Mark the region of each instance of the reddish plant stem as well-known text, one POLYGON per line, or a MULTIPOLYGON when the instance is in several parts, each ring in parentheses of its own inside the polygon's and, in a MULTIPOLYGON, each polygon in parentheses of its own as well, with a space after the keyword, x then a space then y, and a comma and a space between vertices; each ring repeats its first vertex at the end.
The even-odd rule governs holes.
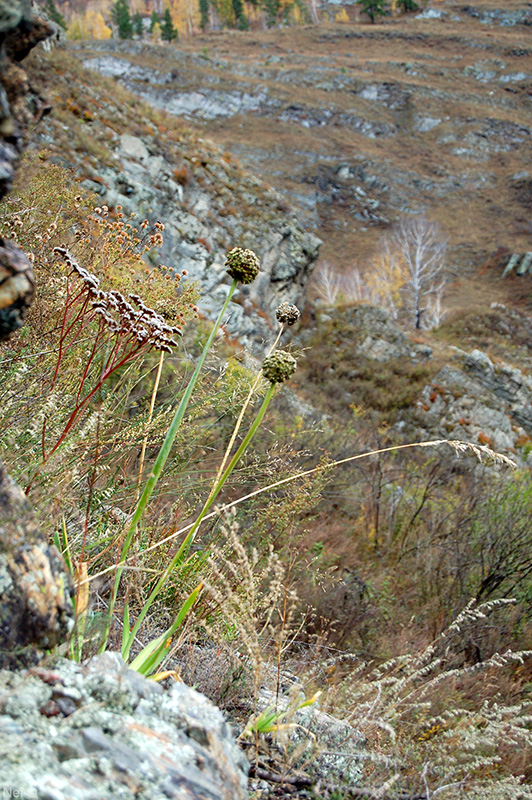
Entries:
POLYGON ((102 326, 100 323, 99 327, 98 332, 94 340, 92 349, 90 354, 87 360, 83 374, 81 378, 78 390, 76 397, 76 403, 78 403, 81 395, 91 366, 95 357, 100 341, 102 330, 102 326))
MULTIPOLYGON (((115 360, 110 365, 108 360, 98 382, 91 391, 86 394, 83 399, 77 402, 59 438, 55 444, 47 454, 32 477, 25 490, 26 497, 28 495, 35 479, 42 469, 47 460, 54 454, 64 441, 66 437, 77 421, 79 417, 83 412, 92 398, 101 387, 106 380, 117 370, 133 359, 138 355, 145 345, 144 343, 140 343, 135 340, 134 344, 120 356, 119 360, 115 360)), ((116 357, 117 344, 113 349, 113 358, 116 357)))

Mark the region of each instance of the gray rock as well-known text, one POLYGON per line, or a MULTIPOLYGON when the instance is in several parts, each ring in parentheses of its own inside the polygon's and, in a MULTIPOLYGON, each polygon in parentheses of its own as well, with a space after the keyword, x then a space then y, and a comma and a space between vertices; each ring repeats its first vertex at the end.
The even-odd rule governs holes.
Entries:
POLYGON ((415 125, 414 124, 415 129, 422 133, 428 132, 436 127, 441 124, 442 120, 438 118, 422 116, 417 118, 415 125))
POLYGON ((490 8, 485 8, 475 5, 468 5, 462 8, 462 11, 478 19, 485 24, 495 24, 503 26, 511 27, 519 25, 532 25, 532 9, 518 9, 490 8))
POLYGON ((128 669, 116 653, 105 653, 82 665, 60 660, 50 669, 16 673, 0 672, 0 733, 7 734, 0 737, 0 786, 16 786, 23 796, 67 800, 243 800, 247 797, 247 763, 220 711, 203 696, 183 684, 174 684, 168 691, 128 669), (63 710, 57 705, 59 696, 75 699, 74 710, 63 710))
POLYGON ((40 530, 36 519, 27 500, 20 489, 8 475, 0 460, 0 668, 11 667, 35 663, 42 655, 43 650, 53 647, 67 638, 74 622, 74 617, 71 596, 73 592, 72 582, 61 557, 54 547, 50 546, 40 530))
POLYGON ((142 162, 147 162, 149 157, 149 153, 144 143, 137 137, 127 134, 122 134, 120 138, 120 144, 119 155, 128 159, 131 159, 142 162))
POLYGON ((415 19, 433 20, 435 19, 440 20, 444 20, 448 16, 446 12, 440 9, 432 8, 427 8, 420 13, 416 15, 415 19))
POLYGON ((489 441, 494 449, 514 457, 519 455, 519 441, 527 441, 532 434, 532 378, 510 365, 502 363, 495 365, 484 351, 474 350, 470 354, 458 353, 451 364, 443 367, 429 386, 424 388, 418 403, 416 418, 423 428, 446 438, 455 438, 479 444, 489 441))

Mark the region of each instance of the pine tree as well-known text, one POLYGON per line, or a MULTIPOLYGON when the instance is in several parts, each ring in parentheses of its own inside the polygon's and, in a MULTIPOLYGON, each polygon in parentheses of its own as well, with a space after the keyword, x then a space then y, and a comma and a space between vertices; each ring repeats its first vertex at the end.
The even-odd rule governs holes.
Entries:
POLYGON ((44 9, 50 20, 54 22, 64 29, 66 30, 67 26, 65 20, 63 16, 58 10, 55 5, 54 0, 46 0, 44 9))
POLYGON ((376 23, 375 22, 375 17, 384 15, 386 12, 385 4, 385 0, 357 0, 362 7, 363 12, 368 15, 372 24, 376 23))
POLYGON ((164 12, 163 19, 161 26, 161 37, 164 41, 169 42, 177 38, 179 34, 173 24, 173 22, 169 8, 167 7, 164 12))
POLYGON ((156 25, 160 25, 161 20, 157 12, 154 10, 150 18, 150 25, 149 32, 153 34, 154 26, 156 25))
POLYGON ((266 24, 268 28, 273 28, 276 24, 278 15, 281 9, 281 0, 262 0, 262 4, 266 13, 266 24))
POLYGON ((116 0, 116 1, 111 8, 111 16, 114 23, 117 26, 120 39, 131 39, 133 36, 133 25, 127 0, 116 0))
POLYGON ((143 18, 139 12, 134 14, 132 19, 133 31, 134 34, 142 38, 144 31, 143 18))
POLYGON ((208 26, 209 22, 209 0, 199 0, 200 20, 200 24, 202 31, 205 31, 208 26))
POLYGON ((416 0, 398 0, 398 6, 403 9, 404 12, 415 11, 419 9, 419 7, 415 1, 416 0))
POLYGON ((249 24, 246 15, 245 16, 242 0, 232 0, 232 4, 237 26, 241 30, 248 30, 249 24))

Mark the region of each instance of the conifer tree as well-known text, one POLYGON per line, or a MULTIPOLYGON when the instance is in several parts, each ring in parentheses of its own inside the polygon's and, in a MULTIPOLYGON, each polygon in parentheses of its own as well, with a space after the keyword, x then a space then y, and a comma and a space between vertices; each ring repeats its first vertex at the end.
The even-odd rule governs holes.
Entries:
POLYGON ((202 31, 205 31, 208 26, 209 22, 209 0, 199 0, 200 24, 202 31))
POLYGON ((249 26, 248 20, 245 14, 242 0, 232 0, 232 4, 237 26, 241 30, 247 30, 249 26))
POLYGON ((262 0, 262 4, 266 13, 266 24, 268 28, 274 27, 277 21, 278 15, 281 9, 281 0, 262 0))
POLYGON ((154 10, 151 15, 150 20, 150 24, 149 33, 153 33, 155 25, 160 25, 161 20, 160 19, 159 14, 154 10))
POLYGON ((127 0, 116 0, 111 9, 112 20, 117 27, 119 36, 122 39, 131 39, 133 35, 133 25, 127 0))
POLYGON ((140 13, 138 12, 134 14, 132 19, 133 31, 134 34, 142 38, 144 31, 143 19, 140 13))
POLYGON ((358 0, 358 1, 362 8, 363 12, 368 15, 372 24, 376 23, 375 22, 375 17, 384 15, 386 13, 385 0, 358 0))
POLYGON ((178 32, 174 26, 170 11, 168 7, 164 11, 163 19, 161 25, 161 37, 164 41, 169 42, 177 38, 178 36, 178 32))
POLYGON ((46 13, 50 19, 61 27, 66 30, 67 26, 65 20, 63 16, 58 10, 55 5, 54 0, 46 0, 44 9, 46 13))

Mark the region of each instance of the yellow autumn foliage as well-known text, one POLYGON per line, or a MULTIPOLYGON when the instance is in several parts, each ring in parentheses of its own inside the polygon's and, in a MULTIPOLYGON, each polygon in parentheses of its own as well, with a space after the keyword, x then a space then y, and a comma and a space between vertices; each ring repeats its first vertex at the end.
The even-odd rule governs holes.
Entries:
POLYGON ((106 25, 103 15, 99 12, 92 12, 88 10, 85 15, 87 20, 87 26, 90 32, 90 36, 95 39, 105 40, 111 38, 112 34, 112 31, 110 27, 106 25))
POLYGON ((72 40, 95 39, 109 39, 112 35, 112 31, 110 27, 106 25, 104 18, 101 12, 88 7, 84 14, 73 14, 68 25, 67 32, 67 37, 72 40))

